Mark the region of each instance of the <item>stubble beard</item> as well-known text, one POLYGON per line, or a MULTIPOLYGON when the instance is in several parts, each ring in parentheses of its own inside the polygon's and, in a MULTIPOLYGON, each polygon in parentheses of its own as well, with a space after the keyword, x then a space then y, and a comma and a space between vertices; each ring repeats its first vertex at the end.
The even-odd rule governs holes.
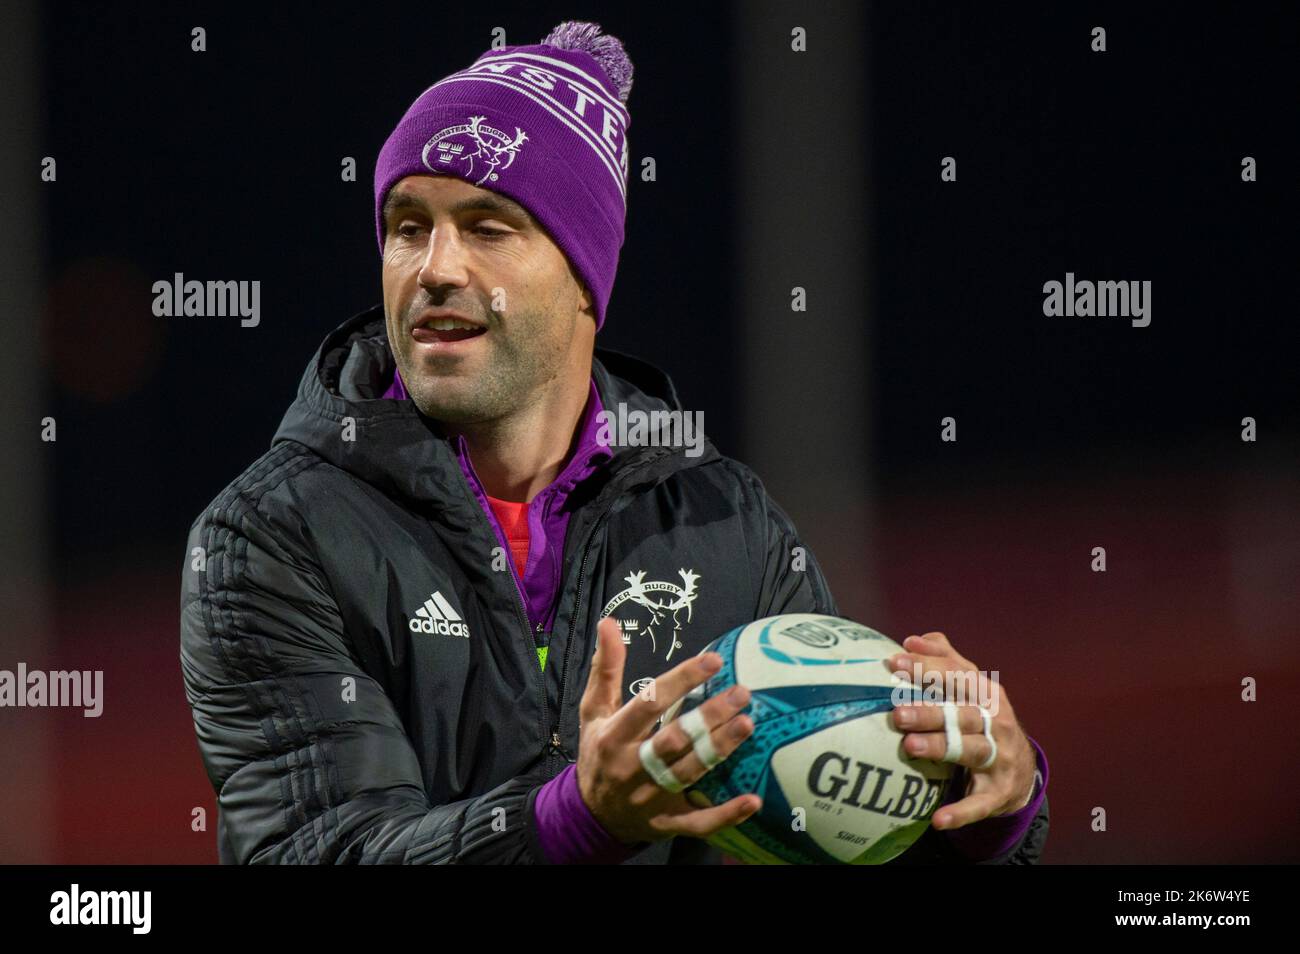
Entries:
POLYGON ((555 321, 551 315, 511 312, 512 331, 507 333, 496 315, 489 315, 485 359, 478 371, 461 370, 467 362, 455 359, 430 365, 415 359, 416 344, 407 334, 394 354, 406 389, 419 411, 430 419, 458 426, 490 425, 502 421, 535 400, 545 385, 562 373, 563 345, 555 336, 541 333, 555 321), (532 342, 531 346, 520 346, 524 342, 532 342))

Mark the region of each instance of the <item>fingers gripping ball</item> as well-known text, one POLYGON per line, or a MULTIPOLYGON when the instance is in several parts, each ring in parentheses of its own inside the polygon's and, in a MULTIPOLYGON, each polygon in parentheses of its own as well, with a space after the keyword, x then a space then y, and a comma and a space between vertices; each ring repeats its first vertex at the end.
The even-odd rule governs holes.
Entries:
POLYGON ((924 832, 935 809, 941 804, 954 771, 952 764, 910 757, 902 747, 903 736, 890 721, 896 686, 907 703, 919 697, 916 689, 886 667, 885 660, 904 649, 877 631, 850 620, 816 614, 786 614, 756 621, 722 635, 703 650, 719 653, 725 661, 720 671, 669 709, 663 722, 688 714, 708 699, 740 682, 752 691, 746 714, 754 721, 754 733, 728 758, 686 790, 686 797, 703 808, 752 791, 764 799, 761 810, 740 825, 723 830, 708 840, 726 853, 749 863, 840 864, 880 864, 900 855, 924 832))

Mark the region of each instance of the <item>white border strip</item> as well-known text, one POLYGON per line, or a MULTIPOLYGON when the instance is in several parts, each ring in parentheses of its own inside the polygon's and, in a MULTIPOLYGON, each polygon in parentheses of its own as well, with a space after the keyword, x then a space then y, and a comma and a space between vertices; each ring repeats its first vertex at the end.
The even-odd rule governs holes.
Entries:
POLYGON ((589 97, 600 101, 609 108, 622 114, 626 121, 628 114, 627 108, 622 102, 608 93, 604 85, 585 71, 562 60, 538 54, 514 51, 486 54, 465 70, 472 70, 481 65, 485 60, 506 61, 514 57, 546 63, 568 71, 582 78, 592 85, 593 89, 588 90, 589 97))

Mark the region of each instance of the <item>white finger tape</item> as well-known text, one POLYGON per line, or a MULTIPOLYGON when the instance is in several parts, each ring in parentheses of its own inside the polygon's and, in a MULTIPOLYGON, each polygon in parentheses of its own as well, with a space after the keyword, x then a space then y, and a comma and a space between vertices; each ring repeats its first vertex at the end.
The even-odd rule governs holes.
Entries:
POLYGON ((654 736, 644 740, 639 749, 640 761, 647 774, 661 787, 670 792, 681 792, 684 787, 674 774, 669 766, 665 764, 655 751, 653 746, 654 736))
POLYGON ((691 739, 694 752, 706 770, 711 769, 722 762, 723 758, 719 756, 714 746, 709 729, 705 722, 700 709, 696 708, 687 713, 678 720, 681 727, 691 739))
POLYGON ((993 765, 996 759, 998 750, 996 742, 992 735, 991 724, 992 718, 988 709, 981 706, 979 707, 983 720, 983 733, 990 745, 990 753, 984 762, 976 768, 985 769, 993 765))
POLYGON ((704 721, 700 708, 693 708, 677 720, 679 725, 693 742, 708 734, 708 728, 704 721))
POLYGON ((946 741, 946 750, 941 761, 957 763, 963 754, 963 742, 959 727, 956 703, 945 701, 942 705, 944 716, 944 726, 946 741))

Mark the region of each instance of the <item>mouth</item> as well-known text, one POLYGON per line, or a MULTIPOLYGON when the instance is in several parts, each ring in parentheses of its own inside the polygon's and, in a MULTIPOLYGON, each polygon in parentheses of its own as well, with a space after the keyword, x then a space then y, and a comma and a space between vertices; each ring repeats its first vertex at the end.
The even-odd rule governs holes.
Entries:
POLYGON ((441 350, 445 350, 447 346, 459 344, 483 336, 486 332, 486 327, 456 313, 426 311, 415 320, 411 328, 411 335, 414 340, 422 344, 435 347, 442 346, 441 350))

